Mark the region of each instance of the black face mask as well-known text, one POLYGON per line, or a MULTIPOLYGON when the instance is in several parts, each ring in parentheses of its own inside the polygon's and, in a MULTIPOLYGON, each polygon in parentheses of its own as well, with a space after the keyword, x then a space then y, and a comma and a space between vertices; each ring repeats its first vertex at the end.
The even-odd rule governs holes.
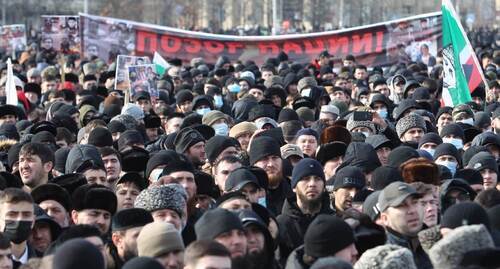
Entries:
POLYGON ((6 237, 12 242, 16 244, 19 244, 27 240, 31 232, 32 228, 32 221, 22 221, 6 220, 5 223, 5 227, 3 232, 6 237))

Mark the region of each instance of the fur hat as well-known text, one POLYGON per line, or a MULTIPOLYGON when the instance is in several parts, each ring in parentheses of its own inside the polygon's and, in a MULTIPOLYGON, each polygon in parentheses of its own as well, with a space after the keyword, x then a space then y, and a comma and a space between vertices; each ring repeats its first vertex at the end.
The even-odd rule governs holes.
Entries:
POLYGON ((317 85, 317 81, 312 77, 304 77, 298 81, 297 88, 297 89, 299 93, 305 88, 309 88, 318 86, 317 85))
POLYGON ((165 209, 170 209, 178 213, 179 217, 183 219, 184 213, 184 209, 186 206, 187 195, 185 191, 181 185, 177 184, 166 184, 159 186, 154 186, 150 188, 143 190, 137 197, 134 203, 134 207, 138 208, 142 208, 151 212, 158 210, 165 209))
POLYGON ((426 229, 423 230, 418 233, 418 238, 422 247, 424 251, 428 254, 433 245, 441 239, 442 239, 442 236, 440 232, 440 227, 441 226, 437 225, 430 228, 426 229))
POLYGON ((351 116, 347 122, 346 128, 351 132, 352 132, 354 128, 360 127, 364 127, 368 128, 373 132, 371 133, 375 133, 376 129, 375 128, 375 124, 371 121, 354 121, 351 116))
POLYGON ((351 135, 349 131, 345 128, 341 126, 332 126, 324 129, 321 134, 320 139, 320 144, 324 144, 336 141, 339 141, 344 143, 347 145, 349 145, 351 141, 351 135))
POLYGON ((397 120, 396 129, 397 133, 400 138, 404 135, 405 132, 412 128, 421 128, 424 132, 426 131, 426 127, 424 118, 422 116, 415 114, 412 113, 402 118, 398 121, 397 120))
POLYGON ((447 236, 436 243, 429 251, 429 257, 434 267, 442 269, 448 269, 457 268, 463 258, 464 254, 472 250, 487 248, 493 248, 494 246, 493 240, 490 235, 485 226, 481 224, 482 225, 472 225, 459 227, 450 232, 447 236))
POLYGON ((400 167, 404 181, 408 183, 418 182, 422 182, 427 184, 440 185, 440 174, 438 166, 433 162, 425 158, 419 158, 415 159, 411 159, 402 164, 400 167))
POLYGON ((413 256, 410 250, 406 248, 396 245, 388 244, 373 248, 364 252, 358 261, 354 266, 354 269, 398 269, 400 268, 415 269, 417 268, 414 262, 413 256))

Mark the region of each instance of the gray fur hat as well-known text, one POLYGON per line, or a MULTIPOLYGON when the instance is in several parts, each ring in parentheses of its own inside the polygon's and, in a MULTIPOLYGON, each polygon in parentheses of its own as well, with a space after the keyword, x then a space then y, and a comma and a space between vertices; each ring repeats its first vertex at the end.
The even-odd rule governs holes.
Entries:
POLYGON ((137 208, 142 208, 150 212, 152 212, 163 209, 171 209, 179 214, 180 218, 184 218, 184 209, 186 206, 187 197, 187 193, 181 185, 177 184, 166 184, 164 185, 151 187, 142 191, 137 197, 133 206, 137 208))
POLYGON ((429 251, 429 256, 434 268, 446 269, 450 269, 459 267, 465 253, 474 250, 494 247, 493 239, 491 237, 488 231, 484 225, 480 224, 481 225, 475 225, 463 226, 456 228, 435 244, 429 251))
POLYGON ((417 268, 414 262, 413 255, 409 249, 399 246, 395 245, 387 244, 370 249, 363 253, 358 262, 354 265, 354 269, 398 269, 402 268, 411 269, 415 269, 417 268))
POLYGON ((298 81, 297 88, 298 92, 300 93, 301 90, 305 88, 317 87, 317 81, 312 77, 304 77, 298 81))
POLYGON ((405 132, 412 128, 419 128, 423 129, 424 132, 426 132, 426 128, 425 121, 423 117, 417 114, 411 113, 397 121, 396 125, 396 129, 397 133, 400 138, 404 135, 405 132))
POLYGON ((374 123, 370 121, 355 121, 350 117, 347 122, 346 127, 349 132, 352 132, 353 129, 359 127, 364 127, 369 128, 372 132, 374 135, 376 131, 374 123))

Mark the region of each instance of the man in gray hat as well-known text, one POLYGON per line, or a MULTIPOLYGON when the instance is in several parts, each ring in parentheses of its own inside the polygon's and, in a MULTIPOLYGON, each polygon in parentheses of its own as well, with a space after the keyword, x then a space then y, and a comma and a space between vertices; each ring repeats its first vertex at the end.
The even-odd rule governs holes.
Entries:
POLYGON ((423 211, 417 202, 420 195, 412 186, 406 183, 397 181, 390 184, 383 189, 379 196, 377 206, 381 213, 380 218, 386 230, 387 240, 387 244, 395 244, 410 249, 414 256, 418 268, 432 268, 429 258, 420 245, 417 236, 418 232, 422 229, 423 223, 423 211))

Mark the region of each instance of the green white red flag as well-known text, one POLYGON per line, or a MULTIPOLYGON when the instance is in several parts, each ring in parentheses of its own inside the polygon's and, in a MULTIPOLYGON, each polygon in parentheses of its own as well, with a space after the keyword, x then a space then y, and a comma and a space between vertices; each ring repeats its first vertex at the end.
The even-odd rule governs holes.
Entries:
POLYGON ((444 105, 452 107, 471 101, 471 94, 481 83, 485 81, 483 73, 476 55, 469 41, 450 0, 442 0, 442 20, 443 42, 443 87, 442 100, 444 105))

